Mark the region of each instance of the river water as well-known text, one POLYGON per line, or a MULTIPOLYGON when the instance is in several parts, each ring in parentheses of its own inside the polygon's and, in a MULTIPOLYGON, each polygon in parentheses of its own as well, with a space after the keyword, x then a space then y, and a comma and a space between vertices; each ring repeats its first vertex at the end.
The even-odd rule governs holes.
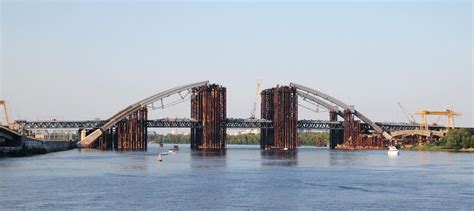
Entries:
MULTIPOLYGON (((225 152, 199 152, 189 150, 189 145, 180 145, 180 151, 172 155, 163 156, 163 162, 156 161, 158 145, 150 145, 148 152, 123 152, 88 150, 73 150, 23 158, 0 158, 0 209, 39 209, 43 210, 60 209, 78 209, 82 210, 103 209, 185 209, 282 209, 286 210, 311 209, 385 208, 402 209, 432 208, 437 209, 474 209, 474 153, 427 152, 402 151, 398 157, 389 157, 385 151, 337 151, 324 148, 304 147, 294 152, 285 151, 273 152, 261 152, 257 146, 245 146, 229 145, 225 152)), ((169 149, 172 145, 165 145, 164 149, 169 149)))

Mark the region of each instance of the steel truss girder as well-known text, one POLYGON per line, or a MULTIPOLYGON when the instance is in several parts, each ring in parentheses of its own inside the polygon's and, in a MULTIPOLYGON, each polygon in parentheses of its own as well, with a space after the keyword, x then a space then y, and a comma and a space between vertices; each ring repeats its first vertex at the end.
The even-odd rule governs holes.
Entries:
MULTIPOLYGON (((20 128, 24 130, 39 129, 90 129, 97 128, 106 122, 104 121, 88 120, 86 121, 16 121, 15 123, 19 124, 20 128)), ((152 128, 182 128, 201 127, 201 123, 192 119, 174 119, 164 118, 166 119, 147 120, 147 127, 152 128)), ((227 128, 273 128, 273 123, 272 121, 257 119, 258 120, 248 119, 241 119, 229 118, 226 122, 227 128)), ((298 120, 298 128, 303 129, 343 129, 342 121, 310 120, 298 120)), ((412 130, 419 129, 419 125, 415 124, 392 123, 382 122, 374 122, 380 127, 386 131, 412 130)), ((365 123, 361 123, 361 129, 368 130, 374 130, 371 126, 365 123)), ((430 126, 429 130, 442 130, 446 128, 441 126, 430 126)))

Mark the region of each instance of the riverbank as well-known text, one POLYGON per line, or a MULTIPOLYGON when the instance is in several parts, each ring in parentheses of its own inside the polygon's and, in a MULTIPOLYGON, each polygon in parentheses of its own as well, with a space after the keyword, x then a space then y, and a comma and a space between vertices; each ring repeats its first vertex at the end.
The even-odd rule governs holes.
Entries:
POLYGON ((0 127, 0 157, 20 157, 36 155, 40 154, 44 154, 52 152, 63 151, 72 149, 77 148, 77 144, 73 140, 67 141, 47 141, 39 140, 32 138, 24 136, 14 131, 4 127, 0 127))
POLYGON ((44 141, 44 147, 22 148, 13 149, 5 151, 0 148, 0 157, 24 157, 44 154, 56 152, 65 151, 77 148, 77 146, 74 142, 70 141, 44 141))
POLYGON ((420 151, 435 151, 454 152, 463 152, 474 153, 474 148, 462 148, 456 149, 452 148, 448 148, 445 146, 432 146, 425 144, 422 144, 414 146, 412 145, 401 146, 400 148, 401 150, 420 151))
MULTIPOLYGON (((299 134, 299 144, 302 146, 309 146, 324 147, 328 145, 329 141, 329 132, 303 132, 299 134)), ((178 134, 168 134, 164 135, 160 134, 153 135, 148 135, 148 143, 152 143, 175 144, 190 144, 190 135, 178 134)), ((260 134, 247 133, 245 134, 231 135, 227 135, 226 144, 248 145, 260 145, 260 134)))
POLYGON ((21 146, 17 147, 0 147, 0 157, 23 157, 44 154, 49 153, 69 150, 77 148, 77 144, 72 141, 40 141, 40 144, 34 145, 36 146, 31 146, 31 144, 25 144, 28 142, 24 142, 21 146))

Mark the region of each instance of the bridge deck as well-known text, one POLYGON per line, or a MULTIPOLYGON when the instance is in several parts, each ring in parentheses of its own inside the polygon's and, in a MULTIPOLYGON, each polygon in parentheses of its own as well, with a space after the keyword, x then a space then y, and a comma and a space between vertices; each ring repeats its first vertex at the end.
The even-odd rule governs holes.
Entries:
MULTIPOLYGON (((19 125, 21 129, 75 129, 86 128, 88 129, 97 128, 106 123, 106 121, 87 120, 85 121, 15 121, 19 125)), ((168 118, 163 119, 148 120, 147 125, 150 128, 186 128, 199 127, 202 125, 198 121, 191 119, 184 118, 180 119, 168 118)), ((228 118, 226 122, 226 128, 273 128, 273 122, 268 120, 258 119, 248 119, 228 118)), ((337 129, 343 129, 342 121, 312 120, 298 120, 298 128, 303 129, 318 129, 322 130, 337 129)), ((375 124, 388 131, 411 130, 419 129, 419 125, 400 123, 375 122, 375 124)), ((430 126, 430 130, 439 130, 444 129, 444 127, 438 126, 430 126)), ((362 129, 373 130, 370 125, 362 123, 362 129)))

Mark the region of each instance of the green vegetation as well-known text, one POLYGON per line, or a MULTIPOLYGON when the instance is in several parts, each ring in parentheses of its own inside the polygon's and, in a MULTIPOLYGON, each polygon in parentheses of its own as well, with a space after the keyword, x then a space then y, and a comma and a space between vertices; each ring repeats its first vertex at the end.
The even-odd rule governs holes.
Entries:
POLYGON ((151 143, 155 143, 174 144, 189 144, 190 142, 190 135, 176 134, 169 134, 163 135, 159 134, 157 135, 149 135, 148 138, 148 142, 151 143))
POLYGON ((304 132, 299 134, 300 141, 300 145, 317 146, 321 147, 326 146, 328 146, 329 140, 329 133, 327 132, 304 132))
MULTIPOLYGON (((325 132, 304 132, 299 134, 300 140, 300 145, 319 146, 327 146, 329 139, 329 133, 325 132)), ((157 135, 149 135, 148 139, 150 143, 154 143, 175 144, 190 144, 190 135, 174 134, 169 134, 163 135, 159 134, 157 135)), ((260 134, 243 134, 239 135, 227 135, 227 143, 230 144, 257 145, 259 145, 260 138, 260 134)))
POLYGON ((227 143, 230 144, 235 144, 252 145, 259 145, 260 143, 260 134, 242 134, 240 135, 227 135, 227 143))
POLYGON ((417 150, 438 151, 473 151, 474 145, 474 132, 467 129, 454 129, 449 131, 447 135, 439 140, 432 143, 426 144, 422 144, 415 146, 406 148, 409 149, 417 150))

